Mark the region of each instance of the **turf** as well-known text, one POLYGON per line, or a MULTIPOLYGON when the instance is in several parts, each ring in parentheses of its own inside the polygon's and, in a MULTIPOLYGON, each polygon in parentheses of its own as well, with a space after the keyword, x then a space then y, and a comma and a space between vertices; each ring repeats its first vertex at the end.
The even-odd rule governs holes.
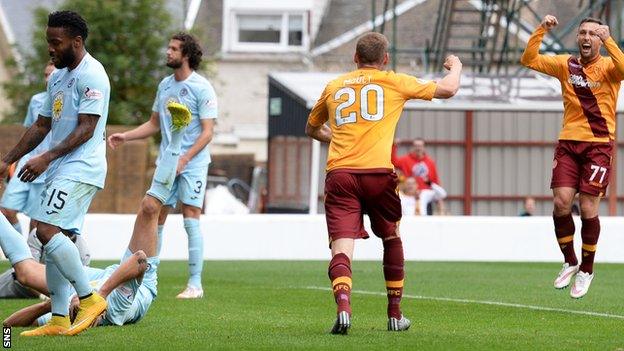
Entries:
MULTIPOLYGON (((402 350, 624 350, 624 313, 622 275, 623 265, 598 264, 597 273, 589 294, 581 300, 570 299, 568 289, 559 291, 552 288, 552 280, 560 266, 555 264, 499 263, 462 263, 410 262, 406 264, 407 275, 405 293, 413 297, 403 299, 403 313, 414 321, 412 327, 407 333, 386 332, 386 299, 383 295, 383 280, 380 264, 376 262, 354 262, 353 326, 348 336, 335 336, 327 334, 336 313, 331 294, 327 289, 326 262, 246 261, 209 261, 205 263, 204 276, 205 297, 201 300, 179 301, 174 297, 183 288, 186 278, 186 265, 182 262, 164 261, 159 268, 159 295, 145 319, 135 325, 91 329, 76 337, 20 338, 21 328, 13 328, 12 348, 18 350, 83 350, 100 349, 177 350, 242 350, 253 349, 276 350, 402 350), (489 305, 479 303, 435 300, 426 297, 501 302, 555 308, 567 311, 547 311, 516 307, 489 305), (572 314, 568 310, 598 312, 617 316, 612 317, 572 314)), ((32 300, 0 300, 0 318, 6 318, 13 310, 36 301, 32 300)), ((105 262, 97 262, 93 266, 103 266, 105 262)))

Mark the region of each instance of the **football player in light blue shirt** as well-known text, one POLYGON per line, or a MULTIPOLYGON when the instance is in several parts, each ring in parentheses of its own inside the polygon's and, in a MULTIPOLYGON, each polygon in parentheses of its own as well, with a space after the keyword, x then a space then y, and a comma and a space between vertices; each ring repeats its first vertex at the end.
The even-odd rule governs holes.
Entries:
MULTIPOLYGON (((31 183, 27 183, 20 180, 19 177, 14 177, 9 181, 0 201, 0 210, 17 231, 21 233, 21 226, 17 217, 18 212, 22 212, 31 218, 34 210, 40 201, 40 196, 42 192, 45 176, 45 172, 31 183)), ((47 96, 47 92, 41 92, 34 95, 31 99, 29 103, 26 117, 23 124, 27 129, 33 125, 37 118, 40 110, 47 96)), ((17 165, 16 169, 20 170, 23 166, 32 156, 40 154, 46 151, 49 145, 49 136, 32 151, 20 159, 17 165)), ((54 69, 54 65, 49 61, 44 70, 44 79, 47 87, 47 82, 54 69)), ((30 232, 36 225, 36 220, 31 220, 30 225, 30 232)))
POLYGON ((161 169, 176 169, 176 176, 173 184, 169 184, 166 178, 157 172, 142 204, 140 214, 145 221, 137 219, 137 223, 149 230, 152 222, 158 220, 158 235, 162 236, 163 226, 170 208, 180 201, 186 231, 188 235, 189 263, 189 279, 186 288, 177 298, 202 298, 201 274, 203 265, 203 237, 198 224, 204 200, 208 167, 210 160, 208 145, 212 138, 215 121, 217 117, 217 102, 215 92, 209 81, 196 72, 201 60, 202 53, 200 45, 194 37, 186 33, 178 33, 170 39, 167 50, 167 66, 173 69, 173 74, 163 79, 159 84, 150 119, 133 130, 111 135, 108 140, 109 144, 113 149, 126 141, 146 138, 160 131, 162 138, 157 166, 161 169), (179 159, 176 164, 169 164, 172 159, 167 151, 172 139, 171 117, 165 106, 172 101, 183 104, 191 111, 192 119, 182 138, 179 159))
MULTIPOLYGON (((149 206, 158 205, 150 211, 157 214, 163 205, 150 195, 146 194, 136 218, 133 233, 129 244, 119 264, 111 265, 104 269, 87 267, 86 270, 90 283, 107 302, 107 307, 93 322, 93 326, 121 325, 135 323, 143 318, 157 295, 157 272, 162 236, 157 235, 156 229, 158 217, 145 217, 150 213, 149 206)), ((7 250, 7 255, 16 268, 16 275, 24 285, 39 291, 46 291, 41 286, 46 284, 42 265, 36 262, 23 241, 0 213, 0 247, 7 250), (20 274, 28 268, 28 275, 20 274), (14 235, 1 235, 7 233, 14 235)), ((169 163, 175 166, 179 162, 182 138, 191 119, 191 111, 184 106, 176 103, 167 106, 175 112, 171 120, 166 122, 172 124, 171 142, 164 155, 163 162, 158 163, 154 176, 156 182, 163 183, 171 191, 176 176, 175 169, 167 170, 169 163)), ((33 325, 46 326, 54 319, 52 302, 47 301, 20 310, 11 315, 2 324, 6 326, 28 326, 33 325)), ((80 306, 75 303, 74 291, 65 297, 80 311, 80 306)))
POLYGON ((37 236, 43 244, 46 257, 46 278, 51 297, 52 318, 46 325, 20 334, 24 336, 57 335, 61 334, 74 335, 86 329, 106 308, 107 303, 90 285, 76 246, 62 232, 80 232, 85 214, 96 192, 103 187, 106 173, 105 142, 105 131, 110 93, 110 84, 103 65, 86 51, 85 44, 88 34, 87 23, 80 15, 72 11, 57 11, 49 14, 46 32, 49 53, 57 71, 50 77, 47 89, 47 97, 36 122, 26 132, 19 143, 0 160, 0 177, 4 176, 9 165, 31 151, 50 133, 50 148, 42 154, 32 157, 20 170, 18 176, 22 181, 31 182, 47 170, 45 186, 40 203, 32 217, 38 221, 37 236), (70 281, 79 297, 80 307, 74 323, 70 324, 69 309, 70 281))

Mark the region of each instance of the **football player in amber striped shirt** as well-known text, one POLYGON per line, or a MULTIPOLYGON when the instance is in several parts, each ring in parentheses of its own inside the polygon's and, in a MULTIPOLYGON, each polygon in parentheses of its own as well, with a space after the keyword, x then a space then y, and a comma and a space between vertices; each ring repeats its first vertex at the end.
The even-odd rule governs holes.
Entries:
POLYGON ((598 214, 600 198, 605 194, 609 182, 614 144, 616 117, 615 110, 621 81, 624 77, 624 55, 609 33, 609 28, 598 19, 586 18, 579 25, 577 39, 580 55, 576 57, 568 54, 551 56, 538 54, 543 36, 559 23, 553 15, 546 15, 538 28, 533 32, 521 59, 521 63, 530 68, 558 79, 561 83, 564 108, 563 124, 554 156, 551 186, 554 197, 554 207, 553 216, 557 240, 564 257, 565 263, 554 283, 555 288, 561 289, 567 287, 576 274, 575 280, 570 292, 571 297, 580 298, 586 294, 593 279, 593 262, 600 230, 598 214), (582 254, 580 266, 574 251, 573 240, 575 229, 571 211, 576 192, 580 193, 582 254), (600 48, 604 46, 610 57, 600 56, 600 48))

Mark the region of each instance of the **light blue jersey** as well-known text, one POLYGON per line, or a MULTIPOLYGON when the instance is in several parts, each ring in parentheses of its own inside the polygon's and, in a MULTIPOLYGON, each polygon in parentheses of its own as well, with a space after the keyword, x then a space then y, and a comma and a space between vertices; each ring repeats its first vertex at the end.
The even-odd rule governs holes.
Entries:
POLYGON ((27 114, 23 123, 24 127, 29 128, 35 123, 38 118, 39 113, 44 103, 47 96, 47 92, 41 92, 32 96, 32 97, 28 106, 27 114))
POLYGON ((77 127, 79 114, 97 115, 99 118, 93 136, 86 142, 71 152, 53 161, 48 170, 48 179, 63 178, 95 186, 101 189, 104 185, 107 167, 106 160, 105 126, 107 121, 110 95, 110 83, 104 67, 87 52, 78 66, 71 71, 66 68, 58 70, 52 74, 49 80, 46 100, 40 112, 42 116, 52 118, 51 138, 49 147, 53 148, 67 138, 77 127))
MULTIPOLYGON (((28 108, 26 117, 23 124, 26 128, 30 128, 37 120, 41 109, 47 98, 47 92, 41 92, 34 95, 31 99, 28 108)), ((16 170, 19 172, 28 160, 33 156, 41 154, 48 150, 51 137, 51 133, 50 132, 37 147, 27 154, 22 157, 18 163, 16 170)), ((44 183, 47 171, 36 178, 32 183, 44 183)))
MULTIPOLYGON (((184 81, 176 81, 173 75, 168 76, 161 81, 158 87, 157 95, 153 105, 152 110, 159 113, 161 133, 162 137, 160 148, 160 155, 164 153, 171 139, 171 118, 166 106, 169 101, 176 101, 188 107, 192 115, 192 119, 184 134, 181 145, 181 155, 185 154, 194 144, 201 133, 202 129, 200 120, 205 119, 217 119, 217 103, 215 91, 207 79, 194 72, 184 81)), ((187 164, 186 170, 203 169, 210 163, 209 147, 207 146, 193 157, 187 164)), ((157 161, 157 165, 160 160, 160 156, 157 161)))

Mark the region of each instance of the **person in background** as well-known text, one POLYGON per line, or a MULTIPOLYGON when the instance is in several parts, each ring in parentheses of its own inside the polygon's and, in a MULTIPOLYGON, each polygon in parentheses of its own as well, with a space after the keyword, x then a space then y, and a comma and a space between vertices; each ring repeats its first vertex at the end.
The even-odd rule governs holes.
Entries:
POLYGON ((524 207, 523 212, 519 215, 522 216, 533 216, 535 213, 535 200, 534 198, 529 196, 525 198, 524 203, 524 207))

